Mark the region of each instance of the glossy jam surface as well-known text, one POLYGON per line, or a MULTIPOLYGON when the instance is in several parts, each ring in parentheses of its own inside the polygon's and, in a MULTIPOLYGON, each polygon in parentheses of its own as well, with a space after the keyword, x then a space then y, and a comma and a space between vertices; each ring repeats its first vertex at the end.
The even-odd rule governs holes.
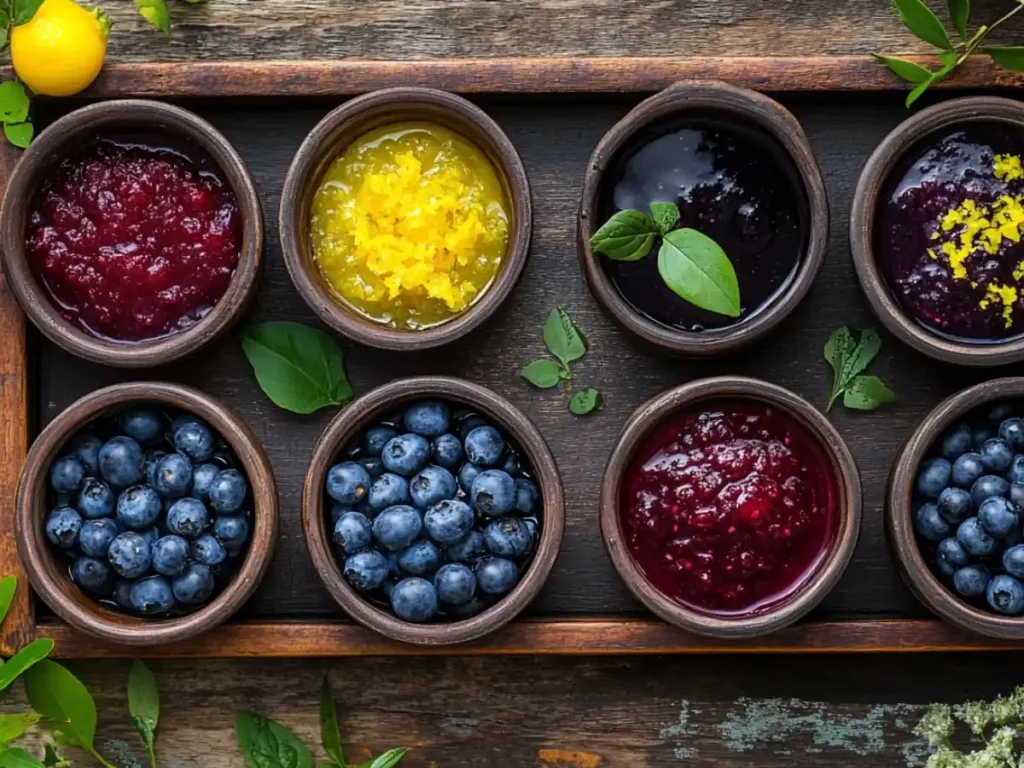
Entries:
POLYGON ((997 125, 981 123, 965 129, 948 130, 911 149, 904 164, 896 168, 882 193, 875 238, 876 257, 890 292, 911 317, 928 329, 945 336, 979 342, 1004 340, 1024 333, 1024 175, 1020 160, 1024 153, 1024 136, 997 125))
POLYGON ((471 142, 447 128, 430 123, 412 122, 380 127, 358 138, 329 166, 313 200, 309 225, 315 264, 341 301, 377 323, 405 331, 434 326, 462 313, 478 300, 498 273, 508 240, 510 208, 503 184, 487 156, 471 142))
POLYGON ((624 482, 620 510, 627 547, 650 583, 670 599, 693 608, 716 614, 749 615, 767 611, 794 594, 823 560, 836 535, 838 494, 835 476, 822 447, 791 417, 775 408, 752 401, 736 400, 703 404, 697 409, 681 413, 653 433, 634 458, 624 482))
POLYGON ((602 223, 622 209, 648 210, 652 202, 674 202, 680 207, 680 226, 696 229, 718 242, 734 265, 740 287, 741 317, 733 318, 696 308, 669 290, 658 273, 656 253, 636 262, 617 262, 601 256, 602 266, 624 299, 640 313, 661 324, 685 331, 719 328, 742 322, 767 304, 793 281, 808 243, 808 205, 799 174, 793 162, 773 136, 724 116, 659 125, 640 135, 610 166, 598 212, 602 223))
POLYGON ((166 336, 189 328, 207 314, 227 290, 238 262, 242 237, 241 219, 234 193, 208 155, 198 147, 182 142, 169 147, 156 136, 153 141, 106 139, 90 143, 58 166, 32 200, 27 233, 27 254, 37 279, 66 319, 95 336, 118 341, 135 342, 166 336))

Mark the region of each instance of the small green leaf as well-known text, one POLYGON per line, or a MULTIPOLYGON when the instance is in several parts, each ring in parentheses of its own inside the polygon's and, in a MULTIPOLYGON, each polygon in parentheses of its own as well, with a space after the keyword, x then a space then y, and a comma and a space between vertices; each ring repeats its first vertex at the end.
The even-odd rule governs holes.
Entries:
POLYGON ((970 15, 970 0, 947 0, 947 5, 950 17, 955 29, 961 38, 966 40, 967 36, 967 26, 970 15))
POLYGON ((46 658, 53 649, 54 641, 49 638, 39 638, 21 649, 0 668, 0 691, 5 690, 20 676, 33 666, 46 658))
POLYGON ((284 409, 302 414, 309 414, 327 406, 344 404, 352 398, 352 390, 345 373, 341 351, 333 338, 319 329, 293 322, 269 322, 246 327, 240 333, 242 348, 253 369, 260 387, 275 404, 284 409))
POLYGON ((35 713, 22 713, 20 714, 0 714, 0 744, 9 744, 24 734, 34 725, 41 720, 41 716, 35 713))
POLYGON ((0 50, 7 49, 9 42, 9 26, 8 22, 3 22, 0 26, 0 50))
POLYGON ((45 768, 70 768, 71 762, 59 755, 54 744, 48 743, 45 746, 43 762, 45 768))
POLYGON ((918 38, 942 50, 953 50, 953 46, 941 21, 922 0, 893 0, 893 4, 905 26, 918 38))
POLYGON ((328 676, 325 674, 321 687, 319 708, 321 740, 325 751, 339 768, 345 768, 346 764, 343 755, 343 750, 341 742, 336 706, 328 676))
POLYGON ((906 98, 905 105, 908 108, 913 105, 928 88, 935 83, 940 81, 946 77, 955 67, 955 65, 946 65, 946 66, 932 73, 928 80, 915 86, 910 92, 906 98))
POLYGON ((236 735, 248 768, 312 768, 312 757, 307 747, 293 732, 279 723, 247 711, 238 711, 236 719, 236 735))
POLYGON ((600 408, 603 403, 603 398, 597 389, 590 387, 586 387, 574 393, 569 402, 569 409, 573 414, 582 416, 587 415, 600 408))
POLYGON ((896 396, 877 376, 857 376, 851 382, 849 387, 844 393, 844 405, 849 408, 857 410, 872 410, 884 404, 896 401, 896 396))
POLYGON ((955 52, 949 51, 951 52, 944 52, 939 55, 940 61, 945 65, 951 67, 955 66, 958 57, 955 52))
POLYGON ((404 756, 409 750, 406 748, 394 748, 380 755, 371 761, 363 764, 362 768, 393 768, 404 756))
POLYGON ((672 230, 678 223, 680 219, 680 212, 678 206, 672 203, 660 202, 655 202, 650 206, 653 219, 655 223, 659 233, 663 236, 672 230))
POLYGON ((866 329, 858 332, 856 345, 854 349, 844 362, 841 372, 841 386, 844 390, 857 374, 861 373, 877 355, 881 347, 881 340, 876 331, 872 329, 866 329))
POLYGON ((127 695, 128 709, 136 729, 144 743, 152 768, 156 768, 155 745, 155 733, 159 718, 160 707, 158 686, 155 677, 143 661, 136 659, 133 663, 129 678, 127 695))
POLYGON ((170 35, 170 19, 168 9, 164 0, 135 0, 136 7, 139 14, 154 27, 166 34, 170 35))
POLYGON ((833 370, 833 382, 827 409, 830 410, 835 400, 843 393, 843 377, 842 373, 844 366, 857 347, 857 340, 851 330, 845 326, 841 326, 831 334, 824 347, 824 357, 833 370))
POLYGON ((0 754, 0 768, 45 768, 45 766, 24 749, 18 748, 6 748, 0 754))
POLYGON ((1008 70, 1018 72, 1024 71, 1024 46, 1007 46, 1003 47, 988 47, 983 50, 997 65, 1008 70))
POLYGON ((648 255, 652 249, 655 238, 660 232, 650 216, 639 210, 625 210, 617 213, 598 229, 590 239, 590 245, 594 252, 602 254, 616 261, 637 261, 648 255))
POLYGON ((540 359, 527 364, 522 370, 521 375, 532 385, 539 388, 548 388, 556 386, 562 378, 563 370, 558 364, 546 359, 540 359))
POLYGON ((904 81, 915 84, 923 82, 930 77, 931 72, 925 68, 913 62, 893 57, 872 53, 871 55, 877 60, 885 65, 904 81))
POLYGON ((17 588, 17 581, 16 577, 12 575, 0 580, 0 625, 4 621, 11 607, 17 588))
POLYGON ((581 334, 566 311, 560 307, 555 307, 549 314, 543 329, 543 338, 548 349, 554 357, 566 365, 582 357, 587 349, 585 341, 581 334))
POLYGON ((13 145, 20 148, 27 148, 30 144, 34 136, 34 128, 32 122, 27 121, 19 123, 4 123, 4 133, 8 141, 13 145))
POLYGON ((680 297, 700 308, 732 317, 738 317, 741 311, 738 281, 733 266, 722 249, 714 240, 695 230, 684 228, 667 233, 658 255, 658 270, 666 285, 680 297))
POLYGON ((25 24, 32 20, 36 13, 43 3, 44 0, 13 0, 12 6, 13 8, 14 24, 17 26, 25 24))
POLYGON ((21 123, 27 120, 29 114, 30 102, 29 96, 21 82, 11 80, 0 83, 0 119, 5 123, 21 123))

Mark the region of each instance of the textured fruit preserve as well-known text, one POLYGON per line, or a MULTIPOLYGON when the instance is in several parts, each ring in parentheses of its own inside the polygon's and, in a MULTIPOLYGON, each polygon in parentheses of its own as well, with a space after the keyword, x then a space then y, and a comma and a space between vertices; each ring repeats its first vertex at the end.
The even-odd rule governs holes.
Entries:
POLYGON ((837 525, 837 489, 835 477, 821 446, 787 415, 774 408, 749 400, 704 404, 697 410, 685 412, 655 431, 636 456, 628 472, 620 508, 627 547, 650 583, 665 595, 686 606, 717 614, 748 615, 764 612, 793 595, 823 559, 833 540, 837 525))
POLYGON ((131 342, 158 338, 186 329, 206 315, 227 290, 238 261, 241 239, 241 218, 233 192, 207 154, 192 144, 106 138, 92 143, 62 162, 37 193, 31 205, 27 239, 28 255, 35 275, 65 318, 90 333, 106 339, 131 342))

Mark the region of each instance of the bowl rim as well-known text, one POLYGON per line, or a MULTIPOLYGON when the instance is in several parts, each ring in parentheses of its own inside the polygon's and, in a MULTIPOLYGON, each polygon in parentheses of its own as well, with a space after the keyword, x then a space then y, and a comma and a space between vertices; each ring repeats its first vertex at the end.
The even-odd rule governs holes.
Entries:
POLYGON ((349 405, 335 416, 316 444, 303 487, 302 516, 304 534, 313 563, 325 586, 342 610, 359 623, 393 640, 425 646, 441 646, 468 642, 496 630, 514 619, 537 595, 546 581, 558 557, 565 526, 564 493, 556 462, 540 431, 526 415, 504 398, 491 390, 458 378, 439 376, 420 376, 396 380, 372 390, 349 405), (342 448, 362 429, 403 403, 432 398, 473 407, 493 420, 505 431, 531 463, 541 492, 543 511, 540 540, 527 570, 512 591, 477 616, 453 622, 434 624, 417 624, 405 622, 369 602, 347 583, 329 543, 325 516, 323 487, 326 473, 342 448))
MULTIPOLYGON (((279 211, 279 232, 285 264, 298 293, 324 323, 341 335, 367 346, 394 351, 410 351, 434 348, 464 336, 489 319, 506 300, 519 280, 527 262, 532 232, 532 201, 528 176, 518 151, 498 123, 480 108, 460 96, 437 89, 421 87, 395 87, 374 91, 349 100, 326 115, 310 132, 297 150, 285 178, 279 211), (384 112, 398 108, 443 112, 457 124, 471 125, 491 146, 479 147, 490 155, 495 170, 506 182, 513 214, 512 229, 498 273, 476 302, 460 314, 430 328, 412 331, 397 330, 375 323, 348 310, 323 287, 303 258, 303 243, 306 238, 306 222, 299 220, 306 191, 324 153, 331 150, 332 138, 375 112, 384 112)), ((476 146, 481 142, 453 128, 476 146)))
POLYGON ((729 352, 763 337, 789 316, 809 291, 825 259, 829 228, 829 206, 823 176, 815 154, 801 125, 789 110, 769 96, 716 81, 676 83, 643 101, 629 112, 602 137, 587 163, 577 219, 577 255, 592 296, 611 319, 634 336, 669 353, 684 356, 708 356, 729 352), (807 243, 797 272, 781 292, 746 319, 731 326, 700 332, 681 331, 646 318, 629 305, 614 286, 590 246, 605 172, 618 154, 638 132, 662 120, 686 113, 708 111, 728 114, 765 132, 777 142, 791 159, 801 180, 807 201, 808 229, 807 243))
POLYGON ((772 632, 794 623, 819 604, 838 582, 853 556, 859 535, 862 516, 862 493, 859 473, 854 457, 840 434, 814 406, 791 391, 758 379, 738 376, 721 376, 695 380, 661 393, 637 408, 627 421, 609 458, 601 488, 600 503, 600 523, 606 548, 618 574, 631 593, 650 610, 665 621, 692 633, 728 640, 751 638, 772 632), (620 522, 619 507, 621 484, 633 457, 650 433, 662 425, 667 417, 704 400, 745 399, 769 404, 781 409, 825 449, 833 469, 839 494, 838 508, 840 515, 831 547, 815 570, 793 596, 775 608, 761 614, 726 618, 681 605, 663 594, 648 581, 625 546, 620 522))
POLYGON ((166 103, 142 99, 127 99, 98 102, 73 110, 45 128, 22 155, 10 175, 0 211, 0 255, 7 281, 24 313, 48 339, 70 353, 88 360, 115 367, 136 368, 162 365, 191 354, 226 332, 240 317, 257 290, 263 259, 264 228, 258 192, 243 160, 227 139, 211 124, 190 111, 166 103), (242 237, 237 266, 227 290, 202 319, 188 329, 145 342, 115 341, 90 335, 62 318, 30 269, 25 251, 25 217, 45 174, 68 154, 69 144, 78 137, 94 139, 97 134, 125 125, 145 125, 144 132, 178 134, 198 145, 209 154, 234 193, 242 221, 242 237))
POLYGON ((107 386, 84 396, 67 407, 44 428, 29 449, 19 481, 16 496, 16 535, 19 557, 33 588, 56 615, 76 629, 100 639, 123 645, 152 646, 190 638, 222 624, 252 596, 271 563, 278 531, 278 500, 276 484, 269 460, 250 428, 225 405, 196 389, 166 382, 144 381, 107 386), (102 413, 122 410, 133 403, 158 403, 186 411, 205 420, 230 445, 247 475, 253 495, 253 530, 248 552, 229 584, 210 602, 192 614, 168 619, 142 619, 106 608, 71 582, 43 532, 43 521, 47 513, 46 486, 50 464, 70 437, 102 413))
POLYGON ((1010 640, 1024 640, 1024 616, 1002 616, 968 605, 950 591, 929 568, 914 535, 911 511, 916 469, 945 430, 967 414, 993 401, 1024 398, 1024 377, 1004 377, 983 382, 964 389, 944 399, 921 419, 896 455, 887 484, 885 502, 885 527, 890 550, 902 578, 910 590, 925 607, 947 622, 959 628, 994 638, 1010 640))
POLYGON ((971 96, 951 99, 924 109, 903 121, 886 136, 870 156, 860 175, 854 192, 849 221, 849 237, 852 259, 860 285, 875 315, 894 336, 918 351, 940 361, 969 366, 994 366, 1024 360, 1024 335, 1001 342, 967 343, 945 338, 917 323, 892 296, 878 267, 874 251, 874 225, 880 197, 892 171, 916 145, 928 137, 958 124, 977 122, 1007 123, 1024 133, 1024 104, 1008 98, 991 96, 971 96))

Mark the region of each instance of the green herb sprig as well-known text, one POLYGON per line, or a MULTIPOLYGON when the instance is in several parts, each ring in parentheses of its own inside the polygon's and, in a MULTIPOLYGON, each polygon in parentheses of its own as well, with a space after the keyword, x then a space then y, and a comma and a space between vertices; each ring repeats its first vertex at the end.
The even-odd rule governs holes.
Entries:
POLYGON ((914 734, 925 739, 934 751, 925 764, 929 768, 980 768, 984 766, 1024 766, 1024 756, 1018 752, 1015 739, 1024 728, 1024 686, 1018 686, 1009 697, 998 696, 992 702, 970 701, 952 707, 946 704, 934 704, 929 707, 914 729, 914 734), (957 730, 957 721, 965 725, 972 735, 981 742, 980 748, 966 753, 952 743, 957 730))
POLYGON ((831 410, 835 401, 842 395, 844 405, 849 409, 869 411, 896 400, 896 396, 877 376, 860 375, 877 355, 881 347, 881 339, 873 329, 857 331, 844 326, 835 330, 830 336, 824 347, 824 357, 835 372, 827 410, 831 410))
POLYGON ((904 102, 908 108, 932 85, 946 78, 970 56, 976 52, 987 54, 999 67, 1017 72, 1024 71, 1024 46, 982 46, 990 33, 1024 10, 1024 0, 1016 0, 1016 6, 990 25, 981 24, 971 35, 969 29, 971 9, 970 0, 947 0, 946 4, 949 17, 955 31, 956 43, 939 18, 923 0, 891 0, 902 22, 911 33, 938 50, 942 67, 931 70, 911 61, 875 53, 874 58, 889 67, 897 76, 914 86, 904 102))
MULTIPOLYGON (((0 120, 3 124, 4 135, 11 144, 20 148, 26 148, 33 139, 35 131, 30 112, 30 97, 23 84, 16 80, 0 82, 0 120)), ((44 0, 0 0, 0 51, 6 50, 9 46, 10 34, 13 27, 22 25, 31 21, 44 0)), ((105 20, 107 16, 101 15, 101 20, 105 20)))
MULTIPOLYGON (((170 35, 170 13, 165 0, 135 0, 136 8, 140 16, 150 23, 153 27, 167 35, 170 35)), ((199 4, 206 0, 184 0, 190 4, 199 4)))
POLYGON ((155 752, 155 734, 159 718, 160 705, 158 687, 155 677, 143 661, 136 659, 133 664, 129 678, 127 692, 128 709, 134 725, 144 744, 152 768, 157 768, 155 752))
POLYGON ((741 310, 739 287, 734 267, 722 248, 710 237, 692 228, 676 228, 680 220, 680 211, 674 203, 655 202, 651 206, 651 214, 632 209, 618 212, 596 231, 590 240, 591 249, 614 260, 629 262, 642 260, 652 251, 657 237, 663 240, 657 255, 658 271, 666 285, 684 300, 702 309, 731 317, 739 317, 741 310))
MULTIPOLYGON (((573 375, 571 364, 584 356, 587 350, 586 340, 564 308, 556 307, 551 310, 543 328, 543 338, 547 349, 556 361, 545 358, 532 361, 522 368, 521 376, 534 386, 543 389, 554 388, 563 381, 567 392, 571 391, 573 375)), ((570 396, 568 408, 573 414, 583 416, 598 410, 603 405, 603 399, 599 391, 592 387, 584 387, 570 396)))

